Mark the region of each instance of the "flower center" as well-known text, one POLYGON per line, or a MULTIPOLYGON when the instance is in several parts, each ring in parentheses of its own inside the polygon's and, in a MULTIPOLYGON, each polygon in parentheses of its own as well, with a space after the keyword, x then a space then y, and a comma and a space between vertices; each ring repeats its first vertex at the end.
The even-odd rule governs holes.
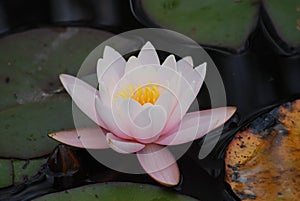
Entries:
POLYGON ((131 98, 135 100, 141 104, 142 105, 146 104, 147 103, 155 104, 160 95, 160 92, 158 88, 158 84, 148 84, 142 87, 140 86, 138 87, 130 85, 126 88, 121 88, 120 92, 116 95, 125 98, 131 98))

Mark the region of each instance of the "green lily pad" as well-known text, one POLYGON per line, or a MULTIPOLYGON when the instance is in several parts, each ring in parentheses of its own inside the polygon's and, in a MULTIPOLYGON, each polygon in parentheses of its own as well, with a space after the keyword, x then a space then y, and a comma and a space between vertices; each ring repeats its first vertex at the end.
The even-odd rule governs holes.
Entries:
POLYGON ((6 187, 9 186, 13 184, 13 169, 11 160, 4 159, 0 159, 0 188, 6 187))
POLYGON ((25 181, 36 174, 41 169, 41 165, 45 164, 46 163, 46 159, 34 159, 32 160, 15 160, 13 161, 14 171, 14 184, 21 183, 25 181))
POLYGON ((56 131, 74 128, 72 116, 72 104, 70 98, 65 95, 61 95, 38 102, 33 102, 19 105, 0 111, 0 133, 1 131, 0 140, 0 156, 27 159, 42 156, 49 153, 58 144, 46 136, 47 134, 56 131))
POLYGON ((39 157, 49 153, 57 144, 46 135, 51 132, 74 128, 71 108, 72 108, 71 100, 69 96, 59 94, 63 89, 59 80, 59 74, 63 73, 76 74, 85 58, 91 51, 107 38, 111 36, 109 33, 93 29, 81 28, 54 28, 50 29, 37 29, 14 34, 0 39, 0 89, 1 93, 0 106, 0 157, 9 158, 29 159, 39 157))
POLYGON ((300 47, 300 4, 299 0, 285 0, 283 4, 283 0, 264 0, 263 2, 266 10, 278 35, 279 35, 282 40, 286 42, 289 46, 296 47, 300 47))
POLYGON ((71 201, 80 201, 85 200, 92 201, 96 200, 115 201, 123 200, 121 201, 164 201, 168 200, 177 201, 195 201, 196 199, 165 190, 165 189, 149 185, 142 184, 126 183, 107 183, 105 184, 98 184, 85 186, 73 189, 51 194, 35 199, 35 201, 50 201, 54 200, 71 201))
POLYGON ((46 163, 46 159, 42 158, 40 159, 29 160, 7 159, 0 159, 0 188, 8 187, 9 186, 22 183, 28 179, 36 174, 37 174, 40 169, 42 164, 46 163))
POLYGON ((174 30, 184 34, 192 38, 201 44, 222 47, 238 49, 242 48, 251 32, 257 24, 258 15, 259 1, 255 0, 241 1, 243 0, 226 0, 221 2, 218 0, 191 0, 187 1, 183 0, 141 0, 142 5, 145 12, 151 20, 159 26, 174 30))
POLYGON ((76 74, 85 58, 91 51, 107 38, 111 36, 109 33, 93 29, 79 28, 54 28, 52 29, 37 29, 11 35, 5 37, 0 40, 0 89, 2 97, 0 100, 0 110, 13 105, 40 100, 46 94, 51 94, 62 88, 58 79, 58 75, 62 73, 76 74))

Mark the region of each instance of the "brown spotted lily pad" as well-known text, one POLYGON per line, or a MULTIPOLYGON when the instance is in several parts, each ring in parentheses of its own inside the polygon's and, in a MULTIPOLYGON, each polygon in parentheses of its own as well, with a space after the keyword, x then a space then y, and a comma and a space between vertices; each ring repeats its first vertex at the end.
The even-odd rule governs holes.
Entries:
POLYGON ((296 201, 300 200, 300 114, 300 99, 291 103, 288 103, 274 109, 270 112, 259 117, 250 124, 243 130, 237 133, 227 149, 225 161, 226 163, 226 180, 231 186, 235 194, 244 201, 250 201, 254 200, 265 201, 296 201))

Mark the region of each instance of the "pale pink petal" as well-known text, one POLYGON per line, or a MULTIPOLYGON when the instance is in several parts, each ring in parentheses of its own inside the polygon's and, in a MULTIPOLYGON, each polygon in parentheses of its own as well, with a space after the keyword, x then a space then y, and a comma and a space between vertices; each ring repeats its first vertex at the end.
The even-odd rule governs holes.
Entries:
POLYGON ((192 57, 191 56, 187 56, 182 59, 186 61, 193 67, 194 66, 192 57))
POLYGON ((98 82, 101 84, 109 85, 109 86, 113 85, 113 87, 124 74, 125 67, 126 63, 125 59, 116 51, 112 48, 108 46, 106 46, 104 50, 103 60, 101 57, 98 61, 97 66, 97 72, 98 82))
POLYGON ((195 94, 198 94, 202 85, 203 84, 206 73, 206 67, 207 63, 206 62, 198 66, 190 72, 184 75, 186 80, 191 84, 195 94))
POLYGON ((181 79, 179 85, 179 91, 176 98, 176 102, 175 106, 170 114, 165 127, 163 133, 167 133, 168 132, 174 128, 174 126, 177 126, 183 117, 186 113, 196 96, 193 89, 191 87, 185 80, 181 79))
POLYGON ((141 66, 142 65, 138 58, 134 56, 131 56, 128 60, 126 64, 125 71, 125 73, 129 72, 131 70, 141 66))
POLYGON ((163 67, 167 67, 176 71, 177 71, 177 69, 175 57, 174 55, 169 55, 165 60, 162 65, 163 67))
POLYGON ((126 139, 133 139, 130 137, 120 130, 120 129, 117 125, 115 121, 115 119, 113 115, 112 110, 111 108, 101 103, 101 102, 97 96, 96 101, 96 110, 98 114, 106 125, 107 125, 107 130, 108 130, 116 135, 121 138, 126 139))
POLYGON ((166 121, 166 113, 164 109, 162 107, 154 105, 155 106, 152 106, 148 107, 139 113, 130 125, 130 133, 129 135, 134 138, 138 141, 144 143, 150 143, 158 139, 159 136, 165 125, 166 121))
MULTIPOLYGON (((158 84, 160 89, 165 90, 170 90, 172 93, 177 94, 177 92, 180 88, 178 81, 178 80, 183 78, 175 71, 169 68, 163 68, 159 66, 149 65, 147 66, 143 66, 135 68, 135 70, 132 70, 126 73, 120 80, 117 84, 116 89, 114 92, 113 97, 114 97, 124 89, 128 88, 130 86, 138 87, 142 87, 146 86, 150 84, 158 84)), ((189 83, 185 81, 185 85, 182 87, 188 87, 189 83)))
POLYGON ((207 63, 205 62, 202 64, 193 69, 193 62, 191 57, 186 57, 177 62, 177 66, 178 72, 180 72, 185 79, 192 85, 195 91, 195 93, 198 93, 199 89, 200 89, 205 77, 206 71, 206 67, 207 63))
POLYGON ((92 127, 90 128, 83 128, 74 130, 62 131, 54 133, 49 134, 50 137, 62 143, 67 144, 71 146, 82 148, 93 149, 104 149, 109 148, 104 134, 101 128, 99 127, 92 127))
POLYGON ((119 153, 127 154, 132 153, 138 152, 139 151, 145 147, 145 145, 137 142, 125 140, 118 137, 110 133, 107 133, 106 138, 108 145, 114 150, 119 153))
POLYGON ((223 107, 219 108, 215 108, 215 109, 199 111, 195 112, 187 113, 182 120, 179 128, 175 131, 169 134, 163 136, 157 141, 155 143, 163 145, 176 145, 192 141, 202 137, 209 132, 222 125, 235 113, 236 109, 235 107, 223 107))
POLYGON ((190 72, 193 68, 193 61, 191 57, 190 56, 186 56, 188 57, 185 57, 177 62, 177 68, 178 72, 181 72, 183 74, 187 72, 190 72))
POLYGON ((135 100, 130 98, 127 98, 117 97, 112 111, 113 112, 113 116, 115 120, 116 126, 123 132, 130 135, 131 124, 133 124, 133 122, 136 117, 145 107, 135 100))
POLYGON ((167 119, 169 119, 174 108, 178 103, 177 97, 171 91, 167 90, 166 90, 162 92, 162 93, 156 102, 155 105, 158 105, 165 109, 167 117, 167 119))
POLYGON ((177 97, 179 102, 174 109, 169 118, 165 130, 164 128, 164 132, 168 132, 174 128, 174 126, 176 126, 186 113, 199 92, 204 80, 205 75, 206 71, 206 63, 204 63, 194 69, 192 69, 189 73, 185 75, 184 79, 181 79, 179 84, 180 89, 179 90, 178 97, 177 97))
POLYGON ((100 126, 104 128, 107 128, 101 118, 99 118, 95 109, 95 99, 99 94, 97 90, 85 82, 75 77, 68 75, 64 74, 60 74, 60 79, 63 85, 66 90, 70 95, 75 104, 79 107, 82 112, 84 113, 92 120, 100 126))
POLYGON ((115 95, 120 92, 122 88, 127 88, 130 86, 141 87, 150 83, 151 82, 154 82, 158 80, 153 80, 151 81, 151 78, 157 77, 156 67, 152 66, 139 66, 141 67, 136 67, 135 70, 128 71, 120 80, 117 85, 117 87, 114 95, 115 95))
POLYGON ((141 165, 148 174, 155 180, 164 185, 169 186, 174 186, 178 184, 180 180, 180 173, 175 159, 168 149, 165 147, 158 145, 154 144, 150 144, 145 146, 145 148, 138 152, 137 153, 137 157, 141 165))
POLYGON ((155 49, 151 43, 149 42, 147 42, 142 48, 138 56, 138 58, 142 65, 148 65, 150 64, 159 65, 160 63, 158 56, 155 49))

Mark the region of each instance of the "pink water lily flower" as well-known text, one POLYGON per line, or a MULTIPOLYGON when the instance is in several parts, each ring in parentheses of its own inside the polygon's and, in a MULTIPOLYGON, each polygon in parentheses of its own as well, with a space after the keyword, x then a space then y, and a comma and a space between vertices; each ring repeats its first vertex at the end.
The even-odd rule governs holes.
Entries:
POLYGON ((71 96, 75 104, 92 120, 99 126, 49 134, 49 136, 63 143, 74 146, 91 149, 102 149, 111 148, 117 152, 124 154, 135 153, 142 167, 154 179, 165 186, 173 186, 178 184, 180 179, 180 172, 175 159, 171 152, 167 149, 166 145, 175 145, 190 142, 203 136, 212 130, 220 126, 232 116, 236 109, 235 107, 226 107, 186 113, 199 91, 204 80, 206 69, 206 62, 194 68, 192 57, 186 57, 176 62, 174 55, 169 55, 161 65, 156 51, 150 42, 147 42, 140 51, 138 57, 132 56, 127 61, 116 51, 110 47, 105 47, 103 58, 98 59, 97 70, 97 76, 99 84, 99 90, 77 78, 66 74, 61 75, 60 79, 66 90, 71 96))

